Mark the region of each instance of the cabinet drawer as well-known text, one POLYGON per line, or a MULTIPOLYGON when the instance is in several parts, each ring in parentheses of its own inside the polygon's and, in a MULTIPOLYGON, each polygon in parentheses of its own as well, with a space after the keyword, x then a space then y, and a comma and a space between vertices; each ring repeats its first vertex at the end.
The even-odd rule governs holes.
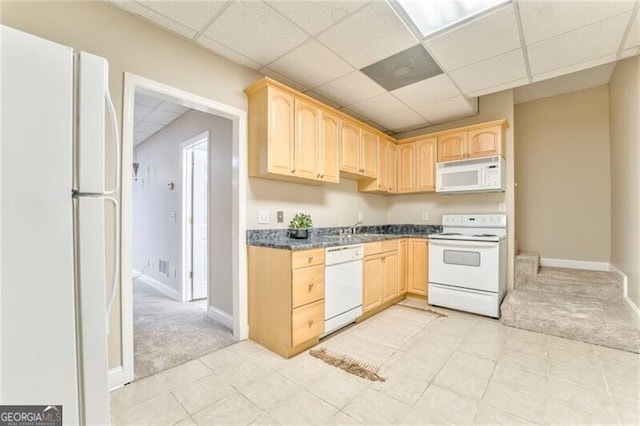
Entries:
POLYGON ((380 253, 382 252, 382 241, 374 241, 376 242, 372 242, 366 243, 364 245, 364 256, 367 256, 380 253))
POLYGON ((322 300, 299 307, 292 310, 292 314, 291 323, 292 327, 291 334, 291 346, 295 346, 324 332, 324 298, 322 300))
POLYGON ((298 268, 317 265, 324 264, 324 248, 319 249, 296 251, 292 252, 291 258, 292 262, 292 269, 296 269, 298 268))
POLYGON ((324 298, 324 265, 318 265, 318 266, 296 269, 292 271, 292 307, 294 308, 324 298))
POLYGON ((398 249, 398 239, 394 239, 390 240, 385 240, 381 242, 382 244, 382 252, 395 251, 399 250, 398 249))

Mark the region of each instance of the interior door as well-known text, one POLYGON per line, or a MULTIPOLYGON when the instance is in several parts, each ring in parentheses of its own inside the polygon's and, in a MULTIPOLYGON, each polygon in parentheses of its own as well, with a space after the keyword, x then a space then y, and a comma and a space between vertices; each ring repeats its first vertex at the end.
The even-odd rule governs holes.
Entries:
POLYGON ((208 154, 205 142, 192 151, 193 155, 192 180, 193 184, 192 205, 192 271, 193 273, 191 282, 192 288, 191 300, 203 299, 207 297, 208 272, 208 243, 207 239, 208 227, 207 215, 208 197, 207 172, 208 168, 208 154))

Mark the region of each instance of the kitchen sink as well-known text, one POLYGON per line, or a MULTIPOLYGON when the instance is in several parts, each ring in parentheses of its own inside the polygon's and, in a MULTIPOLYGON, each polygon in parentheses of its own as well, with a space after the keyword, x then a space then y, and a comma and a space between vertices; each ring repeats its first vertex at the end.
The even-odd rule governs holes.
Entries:
POLYGON ((385 234, 362 233, 358 233, 354 234, 332 235, 327 235, 323 237, 326 238, 338 240, 349 240, 358 238, 377 237, 383 237, 387 235, 385 234))

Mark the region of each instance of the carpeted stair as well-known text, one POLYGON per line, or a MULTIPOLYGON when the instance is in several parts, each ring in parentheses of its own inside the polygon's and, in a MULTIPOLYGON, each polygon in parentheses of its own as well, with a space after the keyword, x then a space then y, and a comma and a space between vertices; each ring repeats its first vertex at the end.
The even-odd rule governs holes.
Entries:
POLYGON ((539 253, 524 252, 516 255, 515 276, 515 289, 509 292, 501 307, 501 322, 506 325, 600 345, 637 353, 640 351, 640 320, 623 299, 623 285, 616 273, 539 266, 539 253))

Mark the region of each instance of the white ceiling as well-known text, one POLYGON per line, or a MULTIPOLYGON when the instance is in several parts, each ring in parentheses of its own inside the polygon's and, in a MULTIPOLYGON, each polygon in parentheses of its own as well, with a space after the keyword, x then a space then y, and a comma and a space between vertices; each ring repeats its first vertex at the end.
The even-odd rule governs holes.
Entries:
POLYGON ((150 1, 109 0, 116 6, 187 38, 219 55, 254 69, 348 113, 382 130, 402 132, 477 114, 477 96, 522 86, 587 69, 640 53, 639 0, 599 0, 593 1, 517 0, 423 39, 395 10, 391 0, 310 0, 150 1), (445 73, 392 91, 388 91, 358 70, 421 43, 445 73))
POLYGON ((189 110, 189 108, 169 102, 141 93, 135 93, 134 116, 134 146, 144 141, 189 110))

